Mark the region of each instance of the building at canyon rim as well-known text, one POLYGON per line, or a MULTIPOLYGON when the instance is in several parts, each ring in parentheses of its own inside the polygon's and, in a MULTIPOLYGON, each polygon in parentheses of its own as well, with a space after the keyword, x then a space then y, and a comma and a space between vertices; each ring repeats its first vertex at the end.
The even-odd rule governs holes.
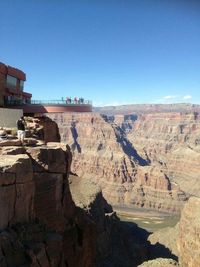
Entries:
POLYGON ((24 84, 26 80, 26 74, 22 71, 18 69, 0 62, 0 125, 5 126, 14 126, 13 123, 21 114, 34 116, 35 114, 40 115, 45 113, 80 112, 92 112, 92 105, 91 101, 77 98, 72 99, 68 99, 52 100, 32 100, 32 94, 24 91, 24 84), (6 121, 2 119, 7 118, 6 121), (10 117, 10 122, 8 121, 10 117), (15 111, 12 110, 15 109, 15 111))

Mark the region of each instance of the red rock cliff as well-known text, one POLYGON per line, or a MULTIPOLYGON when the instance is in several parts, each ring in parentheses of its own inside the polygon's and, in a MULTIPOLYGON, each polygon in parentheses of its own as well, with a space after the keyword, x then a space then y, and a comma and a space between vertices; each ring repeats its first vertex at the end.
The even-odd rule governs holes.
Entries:
MULTIPOLYGON (((3 253, 1 256, 2 262, 1 266, 20 266, 27 264, 26 266, 92 266, 96 255, 96 247, 95 242, 96 230, 94 226, 83 213, 78 212, 76 207, 72 199, 68 183, 69 168, 71 159, 71 153, 66 147, 59 144, 49 146, 34 147, 24 150, 24 154, 10 155, 5 155, 4 147, 0 150, 4 155, 0 157, 0 209, 1 215, 0 226, 0 230, 7 229, 0 233, 0 246, 3 253), (16 249, 13 248, 15 243, 16 249), (24 248, 22 244, 26 244, 24 248)), ((16 154, 14 148, 11 153, 16 154)))
POLYGON ((137 150, 126 137, 125 132, 112 121, 105 116, 90 113, 86 114, 74 114, 66 113, 64 114, 55 114, 49 115, 58 125, 62 142, 68 143, 71 147, 73 152, 72 171, 82 177, 87 177, 101 186, 104 195, 107 200, 113 204, 119 204, 136 205, 173 212, 179 212, 185 199, 184 193, 180 191, 176 183, 172 184, 166 173, 158 166, 149 164, 149 160, 141 154, 137 150))
POLYGON ((132 232, 124 228, 110 206, 103 197, 100 188, 86 179, 80 179, 78 176, 70 175, 71 153, 68 146, 58 143, 48 143, 47 145, 27 147, 17 147, 1 146, 0 152, 0 267, 7 267, 11 266, 20 267, 76 267, 100 267, 105 266, 112 267, 118 264, 125 267, 134 266, 146 258, 146 245, 139 246, 134 240, 134 236, 132 232), (127 253, 126 245, 129 248, 127 253))
POLYGON ((156 113, 152 114, 140 115, 136 121, 134 121, 133 128, 128 134, 128 138, 134 145, 137 150, 144 158, 148 158, 152 164, 159 166, 167 175, 171 180, 178 184, 181 189, 189 194, 193 194, 199 196, 200 187, 199 179, 200 145, 200 116, 196 113, 156 113))
POLYGON ((199 254, 200 248, 200 199, 198 198, 192 197, 185 206, 181 215, 181 218, 179 223, 177 243, 180 257, 180 263, 182 267, 194 267, 199 266, 200 262, 200 252, 199 254))

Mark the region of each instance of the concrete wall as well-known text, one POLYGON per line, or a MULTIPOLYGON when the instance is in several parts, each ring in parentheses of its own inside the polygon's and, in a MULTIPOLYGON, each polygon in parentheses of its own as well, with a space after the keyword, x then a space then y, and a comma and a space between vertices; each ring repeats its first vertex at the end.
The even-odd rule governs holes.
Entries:
POLYGON ((16 122, 22 115, 23 117, 23 110, 21 109, 12 109, 4 108, 0 108, 0 127, 16 127, 16 122))

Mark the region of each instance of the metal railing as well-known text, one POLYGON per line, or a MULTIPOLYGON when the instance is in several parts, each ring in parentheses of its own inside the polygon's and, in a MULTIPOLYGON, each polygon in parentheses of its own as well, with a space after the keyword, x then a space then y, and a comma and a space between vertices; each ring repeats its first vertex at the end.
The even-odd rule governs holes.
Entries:
POLYGON ((31 103, 29 104, 46 105, 92 105, 92 101, 88 100, 80 99, 75 100, 73 99, 69 100, 71 99, 67 100, 31 100, 31 103))
POLYGON ((8 100, 4 101, 4 104, 7 106, 15 106, 30 105, 28 104, 35 105, 92 105, 92 101, 88 100, 80 99, 76 100, 73 99, 69 100, 31 100, 27 102, 23 102, 22 100, 8 100))

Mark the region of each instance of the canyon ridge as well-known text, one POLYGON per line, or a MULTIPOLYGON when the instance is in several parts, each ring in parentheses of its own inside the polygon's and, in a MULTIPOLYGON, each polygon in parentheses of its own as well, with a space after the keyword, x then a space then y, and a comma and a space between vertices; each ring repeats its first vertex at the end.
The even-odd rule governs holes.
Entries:
POLYGON ((167 110, 167 106, 165 113, 161 108, 160 112, 155 112, 155 106, 152 111, 141 113, 132 111, 132 114, 118 114, 125 112, 118 111, 116 115, 93 113, 77 113, 53 114, 48 116, 58 124, 61 141, 66 142, 70 145, 73 155, 72 168, 72 172, 76 173, 81 177, 86 177, 100 186, 104 196, 112 205, 118 205, 130 207, 139 207, 172 213, 180 213, 184 205, 190 196, 199 196, 199 188, 200 134, 199 136, 200 124, 200 117, 198 112, 191 110, 178 112, 167 110))
POLYGON ((73 113, 54 114, 36 119, 26 118, 29 131, 25 146, 21 146, 18 140, 8 140, 0 142, 0 208, 1 212, 0 253, 0 267, 22 267, 26 266, 37 267, 103 267, 166 266, 197 267, 200 261, 199 255, 200 201, 198 192, 199 184, 199 115, 197 111, 174 112, 167 110, 163 112, 150 112, 125 114, 73 113), (120 221, 110 204, 120 207, 139 208, 149 211, 154 211, 169 214, 180 214, 180 220, 176 226, 158 230, 151 234, 140 228, 133 222, 120 221))

